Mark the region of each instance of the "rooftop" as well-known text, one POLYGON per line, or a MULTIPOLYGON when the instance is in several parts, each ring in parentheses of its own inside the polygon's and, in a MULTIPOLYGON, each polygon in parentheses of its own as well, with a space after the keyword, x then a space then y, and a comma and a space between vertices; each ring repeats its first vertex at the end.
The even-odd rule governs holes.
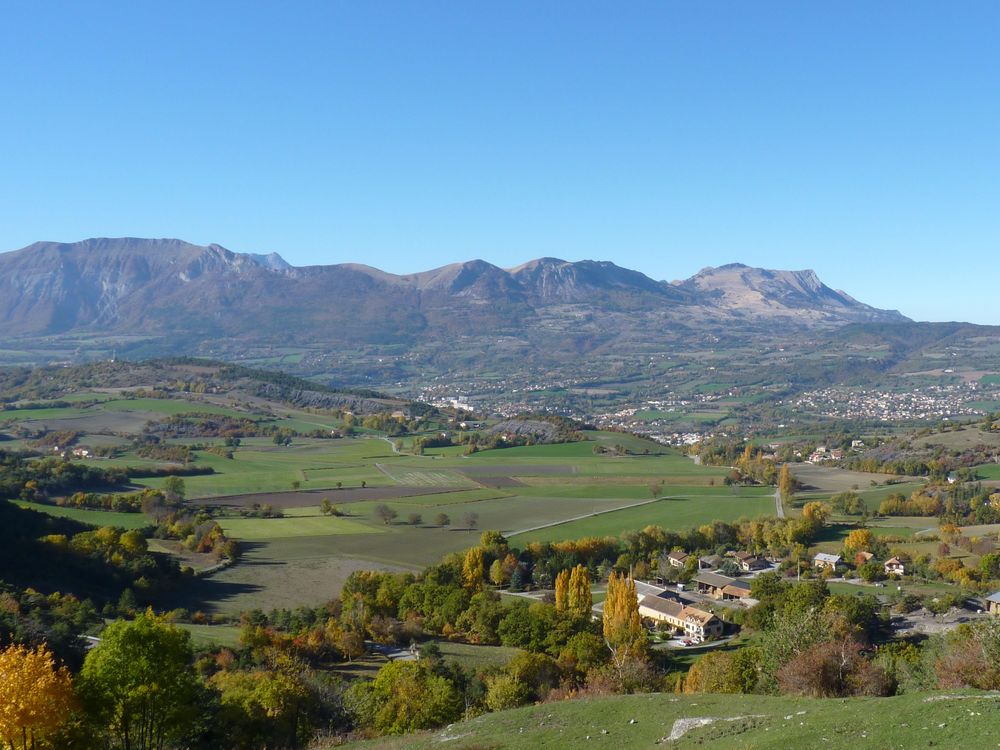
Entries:
POLYGON ((708 572, 703 572, 694 578, 694 581, 718 588, 722 588, 726 586, 732 586, 743 589, 750 590, 750 585, 744 581, 728 577, 720 574, 708 572))

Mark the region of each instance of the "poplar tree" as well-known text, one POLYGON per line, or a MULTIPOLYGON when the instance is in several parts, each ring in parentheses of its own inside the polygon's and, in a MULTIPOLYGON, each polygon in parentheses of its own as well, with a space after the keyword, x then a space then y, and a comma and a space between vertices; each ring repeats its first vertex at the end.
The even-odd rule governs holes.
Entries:
POLYGON ((569 576, 568 589, 568 609, 581 616, 585 616, 590 613, 593 603, 590 578, 587 568, 582 565, 576 565, 569 576))
POLYGON ((784 464, 779 472, 778 485, 782 501, 789 502, 793 499, 795 487, 795 480, 789 468, 788 464, 784 464))
POLYGON ((482 590, 485 573, 485 558, 483 549, 480 547, 474 547, 467 550, 463 563, 463 584, 466 589, 474 593, 482 590))
POLYGON ((642 661, 646 654, 646 639, 638 609, 638 601, 634 580, 629 576, 612 573, 610 577, 603 612, 603 634, 605 643, 611 654, 612 662, 621 677, 630 661, 642 661))
POLYGON ((555 582, 555 606, 558 611, 562 612, 568 610, 569 604, 570 572, 567 570, 562 570, 557 574, 555 582))

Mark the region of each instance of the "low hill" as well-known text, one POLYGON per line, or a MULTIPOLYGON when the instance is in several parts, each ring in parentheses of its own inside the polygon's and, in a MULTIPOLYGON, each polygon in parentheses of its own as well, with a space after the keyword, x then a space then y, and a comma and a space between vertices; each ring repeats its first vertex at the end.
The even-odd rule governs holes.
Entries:
POLYGON ((594 698, 546 704, 485 715, 432 732, 351 744, 346 747, 371 750, 416 750, 445 747, 455 750, 514 750, 600 748, 612 749, 654 747, 723 750, 826 748, 833 750, 910 750, 917 747, 955 748, 960 749, 994 747, 1000 742, 1000 694, 959 691, 952 693, 913 694, 889 698, 814 699, 740 695, 685 695, 655 694, 594 698))
POLYGON ((14 405, 18 402, 55 399, 86 389, 105 391, 138 390, 161 392, 159 396, 183 399, 187 397, 208 403, 228 404, 238 399, 248 407, 256 406, 263 408, 280 404, 303 408, 338 409, 358 414, 370 414, 394 411, 423 413, 428 408, 403 399, 393 398, 373 390, 336 388, 282 373, 255 369, 216 361, 190 358, 174 358, 142 361, 104 361, 70 367, 25 368, 21 367, 0 368, 0 404, 14 405))

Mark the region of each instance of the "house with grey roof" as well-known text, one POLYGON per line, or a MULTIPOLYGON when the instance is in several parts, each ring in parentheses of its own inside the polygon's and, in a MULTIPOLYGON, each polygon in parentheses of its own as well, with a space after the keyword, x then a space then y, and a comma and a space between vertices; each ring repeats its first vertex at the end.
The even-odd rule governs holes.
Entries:
POLYGON ((694 579, 700 593, 706 594, 717 599, 730 600, 750 598, 750 583, 716 573, 708 572, 701 572, 694 579))
POLYGON ((842 560, 841 556, 827 553, 817 553, 814 557, 814 567, 821 569, 828 569, 835 570, 842 560))
POLYGON ((1000 590, 986 597, 987 612, 991 614, 1000 614, 1000 590))

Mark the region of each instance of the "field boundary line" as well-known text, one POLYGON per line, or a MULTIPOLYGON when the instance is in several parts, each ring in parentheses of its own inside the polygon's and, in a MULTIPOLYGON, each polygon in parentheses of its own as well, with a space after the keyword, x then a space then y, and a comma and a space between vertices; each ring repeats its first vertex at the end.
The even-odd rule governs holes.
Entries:
POLYGON ((613 513, 637 507, 640 507, 674 498, 669 498, 663 497, 623 506, 594 512, 540 525, 525 529, 509 532, 505 536, 509 537, 534 531, 553 527, 569 523, 610 513, 613 513))

